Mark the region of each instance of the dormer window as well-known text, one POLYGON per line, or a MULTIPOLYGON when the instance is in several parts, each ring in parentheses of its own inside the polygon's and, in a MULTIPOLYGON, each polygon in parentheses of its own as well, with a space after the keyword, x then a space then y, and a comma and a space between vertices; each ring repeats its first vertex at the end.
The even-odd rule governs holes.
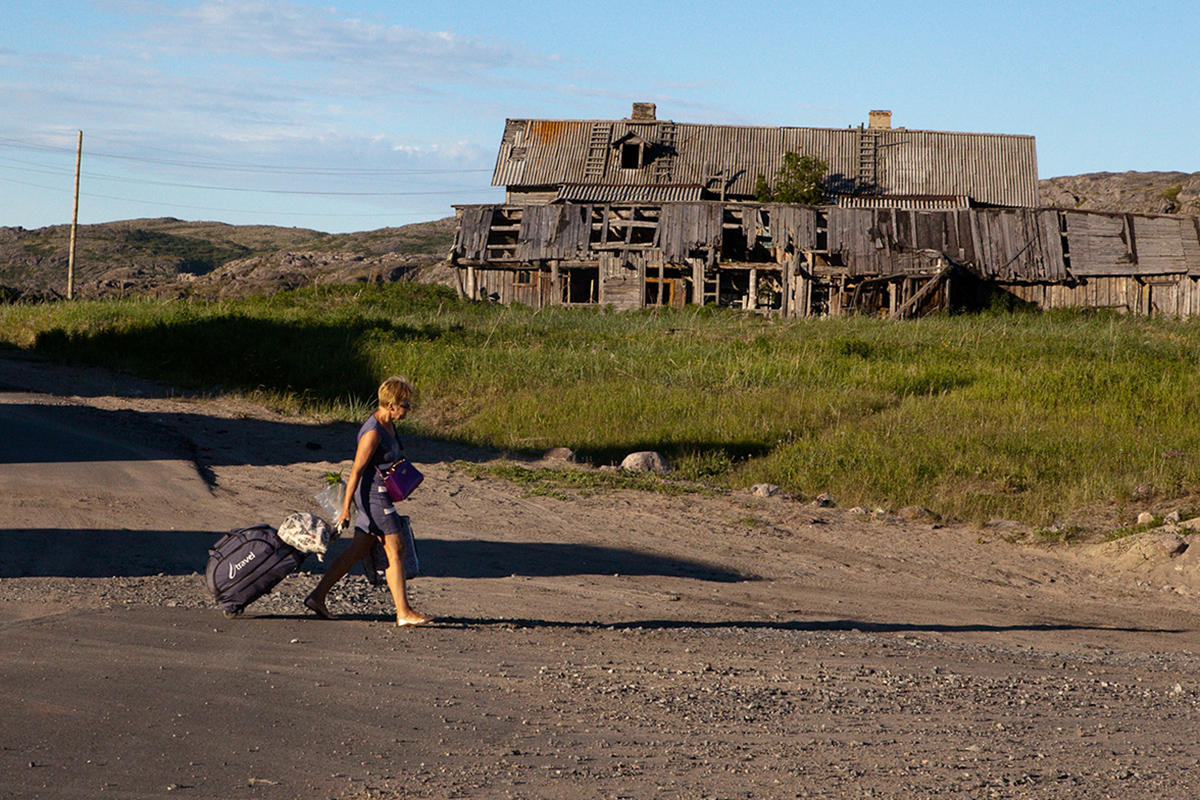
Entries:
POLYGON ((620 153, 619 165, 621 169, 628 170, 639 169, 649 164, 653 157, 653 145, 638 135, 629 133, 613 144, 619 147, 620 153))
POLYGON ((621 169, 639 169, 642 165, 643 144, 634 142, 629 142, 622 145, 621 150, 621 169))

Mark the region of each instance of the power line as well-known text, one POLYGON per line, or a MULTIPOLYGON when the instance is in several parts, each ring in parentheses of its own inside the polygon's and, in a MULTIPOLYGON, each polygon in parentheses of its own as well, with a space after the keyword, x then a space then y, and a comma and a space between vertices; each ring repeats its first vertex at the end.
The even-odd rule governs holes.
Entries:
MULTIPOLYGON (((253 164, 238 162, 204 161, 165 159, 89 151, 87 156, 123 161, 129 161, 159 166, 178 166, 196 169, 305 175, 360 176, 442 175, 449 174, 480 174, 492 172, 488 169, 429 169, 373 168, 336 168, 253 164)), ((70 149, 12 139, 0 138, 0 144, 16 149, 64 154, 70 153, 70 149)))
MULTIPOLYGON (((338 177, 353 181, 369 178, 425 177, 487 173, 485 169, 442 169, 420 170, 380 168, 357 168, 297 167, 229 162, 168 159, 90 152, 86 156, 148 165, 300 177, 338 177)), ((299 197, 388 198, 411 197, 448 197, 489 194, 497 190, 493 187, 456 187, 424 191, 331 191, 254 188, 164 181, 84 171, 82 175, 90 181, 106 181, 144 186, 157 186, 195 191, 214 191, 299 197)), ((428 212, 382 212, 377 214, 277 211, 212 207, 86 192, 80 196, 95 200, 105 200, 184 210, 256 215, 353 218, 377 218, 401 216, 426 216, 428 212)), ((4 171, 65 177, 73 174, 70 170, 36 161, 0 155, 0 182, 55 192, 67 192, 64 188, 19 180, 3 175, 4 171)), ((5 148, 56 155, 74 155, 74 151, 62 147, 23 140, 0 137, 0 152, 5 148)))
MULTIPOLYGON (((372 214, 348 214, 328 212, 285 212, 267 211, 260 209, 243 209, 197 206, 161 200, 151 200, 114 196, 89 192, 81 192, 81 197, 114 201, 169 208, 230 213, 282 216, 330 217, 349 218, 368 218, 404 215, 412 216, 423 215, 423 212, 395 212, 372 214)), ((0 176, 0 182, 67 194, 69 190, 57 187, 14 180, 0 176)), ((445 192, 413 193, 413 196, 448 194, 455 195, 474 192, 478 193, 486 190, 467 190, 462 192, 445 192)))
MULTIPOLYGON (((289 194, 319 196, 417 196, 425 194, 435 195, 439 194, 450 195, 482 191, 479 187, 466 187, 456 186, 451 189, 429 192, 341 192, 306 190, 261 189, 184 183, 124 177, 84 171, 83 176, 96 180, 103 180, 141 185, 151 185, 202 190, 274 194, 289 194)), ((34 169, 29 167, 41 167, 45 165, 0 156, 0 162, 30 165, 25 167, 6 167, 12 170, 42 174, 67 176, 71 173, 64 169, 54 168, 34 169)))

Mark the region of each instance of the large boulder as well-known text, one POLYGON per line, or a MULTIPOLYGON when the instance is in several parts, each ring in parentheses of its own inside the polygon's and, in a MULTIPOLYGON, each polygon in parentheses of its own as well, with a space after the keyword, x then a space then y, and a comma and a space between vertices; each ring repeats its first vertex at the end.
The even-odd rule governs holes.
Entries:
POLYGON ((621 464, 622 469, 639 472, 655 472, 663 473, 671 471, 671 464, 660 454, 653 451, 643 451, 628 454, 621 464))

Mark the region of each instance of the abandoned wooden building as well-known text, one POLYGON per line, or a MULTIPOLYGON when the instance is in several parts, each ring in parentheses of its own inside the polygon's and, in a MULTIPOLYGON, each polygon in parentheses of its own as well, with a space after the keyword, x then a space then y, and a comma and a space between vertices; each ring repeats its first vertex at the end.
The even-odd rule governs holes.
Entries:
POLYGON ((875 313, 900 317, 949 308, 999 290, 1041 307, 1097 306, 1184 316, 1200 312, 1200 228, 1196 217, 1099 213, 1039 208, 1035 143, 1030 136, 919 131, 891 127, 890 112, 871 111, 868 125, 842 129, 791 128, 688 124, 656 119, 654 104, 635 104, 630 119, 607 121, 507 120, 492 182, 507 189, 503 204, 455 206, 460 221, 452 256, 465 297, 533 305, 610 305, 620 310, 710 303, 787 316, 875 313), (816 207, 755 202, 757 176, 775 176, 788 152, 812 155, 826 162, 825 203, 816 207))

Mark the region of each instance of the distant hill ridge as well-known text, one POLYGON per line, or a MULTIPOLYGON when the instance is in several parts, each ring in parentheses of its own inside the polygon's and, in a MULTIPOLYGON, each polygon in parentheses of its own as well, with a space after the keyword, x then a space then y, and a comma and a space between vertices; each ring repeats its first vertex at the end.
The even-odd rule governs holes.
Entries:
MULTIPOLYGON (((395 280, 444 261, 455 236, 454 217, 439 220, 348 234, 328 234, 309 229, 183 221, 171 218, 143 219, 79 226, 77 238, 75 293, 82 298, 133 295, 223 297, 270 292, 316 282, 342 283, 395 280)), ((69 249, 70 225, 59 225, 33 230, 0 227, 0 286, 8 297, 51 298, 65 294, 69 249)))
MULTIPOLYGON (((317 283, 388 282, 405 279, 448 281, 453 278, 444 261, 454 238, 455 218, 447 217, 439 220, 357 233, 329 234, 310 229, 184 221, 172 218, 144 219, 80 226, 77 242, 75 295, 82 297, 141 295, 223 298, 265 293, 317 283)), ((1112 212, 1200 215, 1200 172, 1095 173, 1039 181, 1041 201, 1044 207, 1112 212)), ((0 228, 0 300, 52 298, 65 295, 69 242, 68 224, 36 229, 0 228)))

